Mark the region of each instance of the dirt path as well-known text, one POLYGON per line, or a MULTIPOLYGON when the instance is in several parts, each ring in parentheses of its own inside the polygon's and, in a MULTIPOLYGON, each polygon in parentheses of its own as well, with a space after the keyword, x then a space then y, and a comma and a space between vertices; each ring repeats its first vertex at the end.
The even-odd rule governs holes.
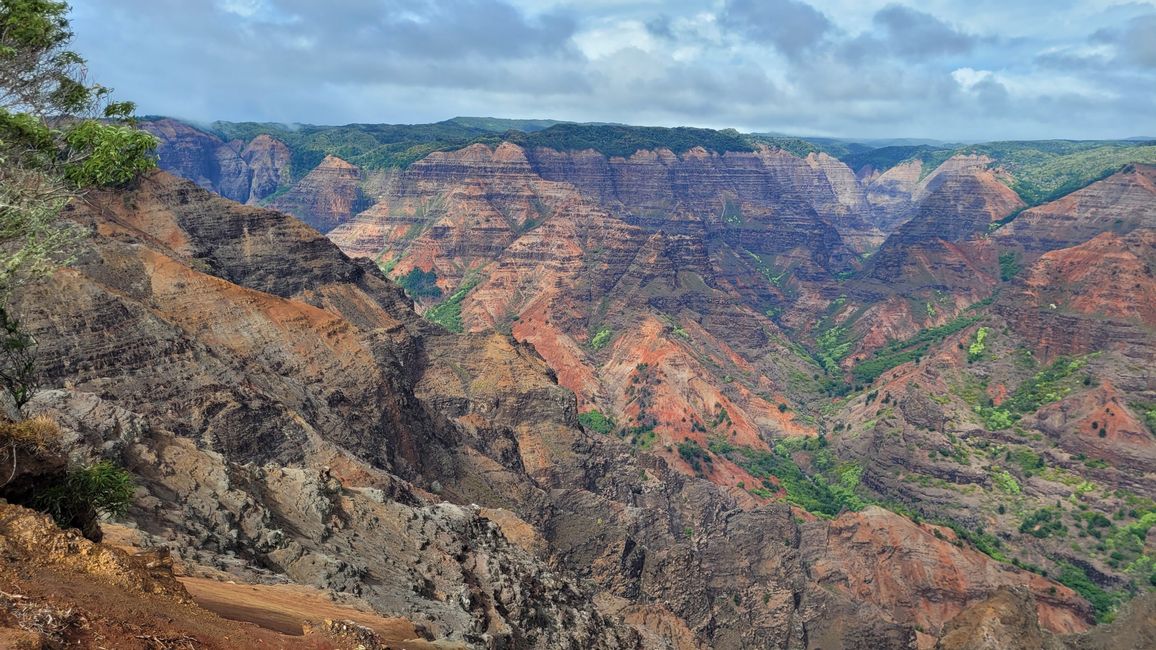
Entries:
POLYGON ((257 585, 232 583, 203 578, 181 577, 180 581, 200 606, 230 620, 249 622, 267 629, 294 636, 302 635, 305 623, 325 620, 349 620, 373 630, 385 641, 398 648, 408 650, 442 650, 458 646, 423 641, 411 622, 405 619, 389 618, 334 603, 321 590, 295 585, 257 585))

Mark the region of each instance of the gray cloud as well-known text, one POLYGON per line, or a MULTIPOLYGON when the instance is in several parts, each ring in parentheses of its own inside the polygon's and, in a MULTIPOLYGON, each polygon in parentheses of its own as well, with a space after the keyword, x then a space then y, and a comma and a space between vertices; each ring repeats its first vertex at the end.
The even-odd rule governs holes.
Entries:
POLYGON ((718 22, 726 28, 755 41, 772 45, 789 57, 797 57, 815 46, 834 28, 826 16, 807 3, 794 0, 726 0, 718 22))
POLYGON ((932 15, 900 5, 893 4, 885 7, 876 13, 873 20, 876 26, 883 30, 886 35, 885 41, 889 49, 900 56, 913 59, 935 56, 967 53, 975 44, 975 38, 959 31, 932 15))
POLYGON ((719 127, 829 135, 934 137, 945 139, 1104 137, 1156 134, 1156 42, 1152 5, 1117 5, 1076 15, 1088 3, 1034 0, 1040 24, 1024 20, 1032 8, 1002 0, 938 1, 932 14, 880 0, 824 0, 822 12, 804 0, 722 0, 707 9, 697 0, 606 0, 350 0, 322 3, 312 0, 73 0, 77 49, 90 59, 91 76, 139 103, 142 112, 191 118, 323 123, 435 121, 464 114, 719 127), (1017 25, 1014 35, 998 26, 1004 22, 1017 25))
POLYGON ((1131 18, 1120 30, 1106 30, 1099 33, 1100 40, 1114 43, 1119 48, 1119 58, 1126 63, 1156 70, 1156 13, 1131 18))

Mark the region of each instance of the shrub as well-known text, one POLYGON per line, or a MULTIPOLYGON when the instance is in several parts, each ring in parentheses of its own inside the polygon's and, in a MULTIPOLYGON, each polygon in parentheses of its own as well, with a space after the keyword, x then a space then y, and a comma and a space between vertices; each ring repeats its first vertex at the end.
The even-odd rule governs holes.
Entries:
POLYGON ((1045 508, 1036 511, 1026 518, 1019 527, 1019 531, 1041 539, 1054 535, 1063 536, 1067 534, 1067 528, 1061 521, 1062 513, 1051 509, 1045 508))
POLYGON ((32 503, 34 507, 50 515, 63 528, 77 528, 86 529, 98 515, 122 515, 131 503, 135 487, 132 477, 128 472, 108 461, 100 461, 90 466, 70 471, 61 482, 44 488, 36 493, 32 503))
POLYGON ((438 277, 434 271, 425 271, 415 267, 399 279, 398 283, 411 298, 420 298, 424 297, 435 298, 441 297, 442 292, 436 283, 438 277))
POLYGON ((992 472, 991 477, 994 485, 1000 490, 1008 494, 1016 495, 1021 494, 1022 490, 1019 484, 1013 476, 1004 469, 997 468, 992 472))
POLYGON ((999 254, 1000 275, 1002 281, 1006 282, 1011 280, 1014 276, 1018 274, 1020 270, 1020 266, 1013 251, 1007 251, 999 254))
POLYGON ((608 327, 600 328, 591 339, 590 344, 591 349, 595 350, 599 350, 606 346, 612 334, 612 330, 608 327))
POLYGON ((0 306, 0 385, 9 393, 19 411, 29 401, 38 387, 35 361, 36 343, 32 336, 25 331, 15 319, 11 317, 6 309, 0 306))
POLYGON ((1108 618, 1117 601, 1117 596, 1100 588, 1088 577, 1084 570, 1074 565, 1063 562, 1059 564, 1061 571, 1056 580, 1074 590, 1091 603, 1098 621, 1105 622, 1108 618))
POLYGON ((601 412, 597 410, 591 410, 578 415, 579 422, 583 429, 587 431, 606 435, 612 432, 615 428, 615 423, 601 412))
POLYGON ((985 341, 989 330, 985 327, 981 327, 976 331, 975 340, 968 348, 968 361, 971 362, 978 360, 982 355, 985 349, 985 341))

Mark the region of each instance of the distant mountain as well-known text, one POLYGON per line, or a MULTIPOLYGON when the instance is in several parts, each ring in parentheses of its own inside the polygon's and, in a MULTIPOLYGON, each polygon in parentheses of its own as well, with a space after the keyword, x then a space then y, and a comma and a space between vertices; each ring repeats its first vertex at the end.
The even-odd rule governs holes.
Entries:
POLYGON ((512 130, 527 132, 539 131, 564 122, 556 120, 542 119, 516 119, 485 117, 454 117, 439 124, 451 124, 473 129, 478 129, 495 133, 502 133, 512 130))

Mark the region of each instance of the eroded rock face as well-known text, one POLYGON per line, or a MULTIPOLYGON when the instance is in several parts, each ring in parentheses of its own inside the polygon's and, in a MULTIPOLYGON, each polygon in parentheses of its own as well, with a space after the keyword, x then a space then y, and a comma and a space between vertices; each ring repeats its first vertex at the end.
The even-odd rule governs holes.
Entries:
MULTIPOLYGON (((134 193, 95 198, 97 208, 72 214, 93 232, 90 250, 73 266, 22 296, 17 308, 40 342, 48 386, 33 408, 56 417, 76 442, 77 453, 115 458, 140 476, 142 489, 129 518, 148 542, 168 545, 189 562, 255 580, 287 579, 359 596, 384 614, 405 616, 440 636, 481 647, 611 648, 698 643, 707 647, 911 647, 917 641, 911 611, 923 611, 928 627, 943 625, 936 598, 965 603, 979 588, 954 592, 952 556, 941 565, 899 556, 896 575, 909 582, 906 598, 866 602, 856 593, 830 589, 815 577, 815 566, 869 567, 878 561, 876 545, 847 543, 836 558, 826 553, 827 537, 842 537, 839 522, 798 525, 802 513, 783 504, 757 506, 746 494, 683 475, 662 458, 577 428, 575 398, 554 382, 544 361, 529 347, 500 334, 453 336, 420 320, 400 291, 369 264, 351 261, 313 230, 279 213, 230 203, 163 174, 153 174, 134 193), (472 505, 509 512, 495 523, 472 505)), ((1049 602, 1057 621, 1077 621, 1083 606, 1060 590, 1049 602)), ((1007 583, 1036 584, 1038 576, 1008 574, 1007 583)))
POLYGON ((821 535, 824 543, 810 547, 823 550, 821 554, 806 557, 812 575, 819 583, 852 595, 858 600, 891 605, 887 608, 900 622, 911 624, 933 636, 938 635, 944 622, 952 620, 970 604, 1005 586, 1018 585, 1028 588, 1042 624, 1050 631, 1065 634, 1085 630, 1091 613, 1071 590, 1064 587, 1055 588, 1051 581, 1023 570, 1004 565, 973 549, 956 547, 951 543, 955 536, 950 530, 918 525, 905 518, 878 507, 869 507, 861 512, 845 514, 824 526, 806 531, 805 535, 821 535))
POLYGON ((176 120, 166 119, 144 121, 140 127, 158 138, 157 154, 159 166, 194 182, 198 185, 238 202, 255 204, 289 183, 290 152, 284 144, 268 136, 259 136, 249 143, 239 142, 224 142, 216 136, 176 120))
POLYGON ((1031 594, 1022 589, 1000 588, 990 597, 966 609, 950 621, 936 645, 936 650, 1058 650, 1063 647, 1056 639, 1040 629, 1031 594))
POLYGON ((326 156, 320 163, 286 193, 270 202, 269 207, 291 214, 324 234, 369 206, 370 201, 361 190, 362 173, 359 168, 335 156, 326 156))
POLYGON ((1034 342, 1035 349, 1045 357, 1086 354, 1098 350, 1117 349, 1141 359, 1153 359, 1152 329, 1156 322, 1156 278, 1152 275, 1156 261, 1156 229, 1142 228, 1125 235, 1105 232, 1080 245, 1044 253, 1028 269, 1012 294, 995 305, 1017 331, 1034 342))
POLYGON ((1031 254, 1038 255, 1046 251, 1076 246, 1092 239, 1104 232, 1123 236, 1138 228, 1156 228, 1156 166, 1135 164, 1120 172, 1052 202, 1025 211, 996 233, 996 238, 1006 245, 1016 246, 1031 254))

